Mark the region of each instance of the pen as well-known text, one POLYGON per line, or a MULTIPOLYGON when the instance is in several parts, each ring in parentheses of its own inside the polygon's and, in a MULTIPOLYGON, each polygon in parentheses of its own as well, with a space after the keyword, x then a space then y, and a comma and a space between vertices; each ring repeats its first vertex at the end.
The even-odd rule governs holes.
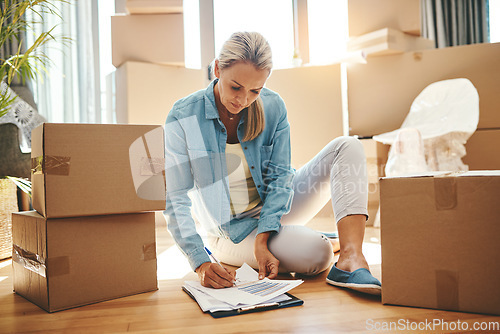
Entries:
MULTIPOLYGON (((225 269, 222 265, 215 257, 210 250, 206 247, 204 247, 206 251, 210 258, 214 261, 225 270, 225 269)), ((236 286, 235 282, 233 282, 233 286, 236 286)))

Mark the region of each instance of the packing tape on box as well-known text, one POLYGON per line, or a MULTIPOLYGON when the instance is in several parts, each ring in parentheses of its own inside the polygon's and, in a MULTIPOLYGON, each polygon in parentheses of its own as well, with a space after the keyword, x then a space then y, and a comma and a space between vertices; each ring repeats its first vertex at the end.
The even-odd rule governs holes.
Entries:
POLYGON ((49 276, 52 277, 66 275, 70 273, 70 264, 69 257, 67 256, 61 256, 59 257, 49 257, 47 260, 47 267, 49 276))
POLYGON ((47 269, 44 259, 39 255, 28 251, 24 249, 17 245, 13 244, 12 260, 22 266, 26 269, 31 271, 43 277, 46 277, 46 273, 47 269))
POLYGON ((143 245, 143 249, 142 260, 145 261, 152 260, 156 259, 156 243, 154 242, 152 243, 151 243, 143 245))
POLYGON ((434 180, 435 205, 437 210, 451 210, 457 206, 457 194, 456 177, 435 177, 434 180))
POLYGON ((70 167, 70 157, 60 156, 40 156, 31 159, 31 169, 33 174, 60 175, 69 175, 70 167))
POLYGON ((436 270, 435 273, 436 291, 437 307, 438 309, 453 310, 459 310, 459 276, 456 271, 446 270, 436 270))
POLYGON ((45 259, 40 255, 26 250, 19 246, 14 244, 13 249, 12 260, 22 266, 26 269, 31 271, 43 277, 47 277, 48 274, 51 277, 65 275, 70 273, 69 256, 63 256, 45 259))

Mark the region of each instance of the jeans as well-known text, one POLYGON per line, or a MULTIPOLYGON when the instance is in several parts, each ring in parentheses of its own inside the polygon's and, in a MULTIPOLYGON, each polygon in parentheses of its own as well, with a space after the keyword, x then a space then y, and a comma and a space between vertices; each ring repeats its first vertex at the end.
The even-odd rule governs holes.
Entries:
MULTIPOLYGON (((361 142, 353 137, 340 137, 333 140, 322 149, 314 158, 297 171, 293 183, 294 196, 290 212, 282 217, 280 231, 271 236, 268 243, 268 247, 272 254, 280 261, 279 272, 284 273, 293 272, 305 275, 315 275, 325 270, 331 265, 334 256, 331 243, 324 235, 305 226, 324 206, 331 199, 336 222, 349 215, 361 214, 368 217, 367 206, 368 190, 365 155, 361 142)), ((214 254, 221 262, 238 267, 245 263, 258 270, 258 265, 253 252, 257 228, 241 242, 236 244, 230 240, 213 236, 208 236, 208 242, 214 254)), ((255 208, 242 214, 258 218, 261 206, 255 208)))

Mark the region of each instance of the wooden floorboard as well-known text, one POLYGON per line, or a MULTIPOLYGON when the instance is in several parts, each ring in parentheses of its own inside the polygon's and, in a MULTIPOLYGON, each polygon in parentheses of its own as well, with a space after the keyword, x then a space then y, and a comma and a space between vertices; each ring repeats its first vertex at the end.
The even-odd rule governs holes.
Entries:
MULTIPOLYGON (((421 322, 431 322, 438 318, 450 322, 467 322, 472 328, 473 322, 500 322, 500 317, 476 314, 443 311, 417 308, 382 305, 379 297, 365 295, 347 290, 333 287, 325 283, 327 272, 314 277, 301 277, 305 282, 291 292, 305 301, 304 306, 218 319, 214 319, 210 316, 201 312, 197 304, 181 291, 181 285, 186 280, 197 279, 196 275, 188 269, 187 262, 177 250, 164 225, 160 222, 157 227, 157 241, 159 290, 49 314, 12 291, 12 272, 10 260, 0 262, 0 333, 119 333, 123 332, 150 333, 345 333, 370 333, 369 323, 377 322, 381 324, 400 321, 421 322), (173 267, 178 268, 177 272, 171 272, 173 267)), ((380 260, 379 229, 369 228, 366 234, 366 250, 372 272, 376 277, 380 278, 380 260)), ((325 231, 335 230, 330 219, 322 218, 312 221, 308 226, 325 231)), ((474 332, 478 331, 439 330, 435 333, 474 332)), ((398 333, 402 330, 376 331, 398 333)), ((419 329, 413 332, 424 332, 419 329)), ((496 332, 490 330, 483 333, 496 332)))

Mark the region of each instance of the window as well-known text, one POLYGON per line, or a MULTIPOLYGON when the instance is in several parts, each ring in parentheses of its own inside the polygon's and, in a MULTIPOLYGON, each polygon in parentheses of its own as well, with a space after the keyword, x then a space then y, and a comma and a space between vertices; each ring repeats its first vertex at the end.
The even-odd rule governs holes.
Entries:
POLYGON ((330 63, 344 56, 346 52, 346 48, 348 37, 347 4, 347 0, 308 0, 308 14, 309 36, 309 55, 311 64, 325 64, 330 63))
POLYGON ((268 41, 272 49, 274 68, 283 68, 292 67, 294 48, 293 17, 293 2, 289 0, 214 0, 214 18, 215 52, 218 54, 223 44, 230 36, 233 32, 240 31, 255 31, 261 33, 268 41))
POLYGON ((500 42, 500 0, 489 0, 489 41, 492 43, 496 43, 500 42))

